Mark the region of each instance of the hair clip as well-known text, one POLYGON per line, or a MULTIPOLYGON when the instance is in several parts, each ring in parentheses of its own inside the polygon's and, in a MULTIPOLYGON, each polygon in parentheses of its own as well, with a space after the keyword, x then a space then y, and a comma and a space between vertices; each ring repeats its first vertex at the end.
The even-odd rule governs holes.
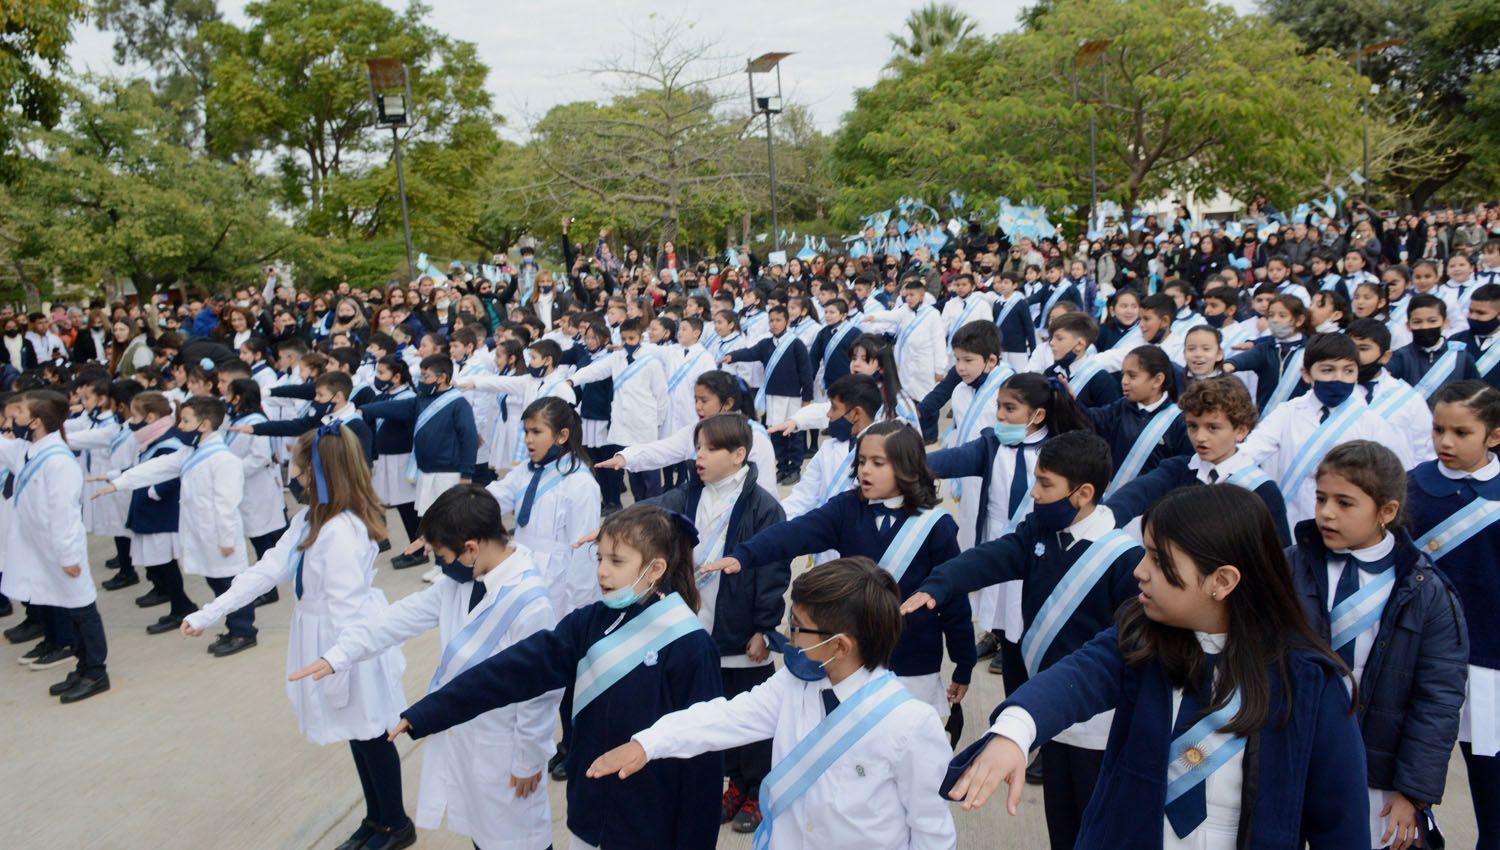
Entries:
POLYGON ((215 363, 213 359, 209 357, 202 357, 200 360, 198 365, 205 371, 214 371, 215 367, 215 363))
POLYGON ((696 526, 692 519, 681 513, 675 511, 667 510, 666 512, 669 516, 679 527, 684 536, 688 537, 695 546, 699 543, 699 534, 696 526))
POLYGON ((339 435, 342 425, 336 421, 323 424, 317 428, 312 441, 311 454, 311 464, 314 475, 317 501, 321 506, 329 503, 328 485, 320 456, 319 445, 324 436, 339 435))

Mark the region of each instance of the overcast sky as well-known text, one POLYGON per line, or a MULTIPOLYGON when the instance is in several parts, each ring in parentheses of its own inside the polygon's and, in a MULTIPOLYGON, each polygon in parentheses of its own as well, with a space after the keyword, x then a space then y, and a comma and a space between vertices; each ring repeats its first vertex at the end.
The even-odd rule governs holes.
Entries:
MULTIPOLYGON (((573 0, 427 0, 433 8, 429 20, 439 30, 473 42, 490 70, 488 83, 496 110, 506 117, 509 135, 515 135, 557 103, 608 96, 600 81, 584 71, 603 57, 621 53, 629 32, 651 27, 650 17, 694 22, 697 35, 719 41, 736 63, 771 50, 796 53, 782 64, 786 100, 809 106, 820 129, 832 131, 853 102, 854 89, 872 84, 892 52, 886 34, 898 31, 907 13, 920 4, 919 0, 759 0, 753 3, 689 2, 682 0, 623 0, 580 2, 573 0)), ((957 0, 956 5, 976 21, 982 34, 1013 30, 1017 15, 1031 0, 957 0)), ((116 73, 109 33, 82 26, 75 32, 74 69, 116 73)), ((244 0, 219 0, 220 9, 234 22, 243 22, 244 0)), ((1249 9, 1254 0, 1231 0, 1235 8, 1249 9)), ((396 9, 405 4, 381 0, 396 9)))

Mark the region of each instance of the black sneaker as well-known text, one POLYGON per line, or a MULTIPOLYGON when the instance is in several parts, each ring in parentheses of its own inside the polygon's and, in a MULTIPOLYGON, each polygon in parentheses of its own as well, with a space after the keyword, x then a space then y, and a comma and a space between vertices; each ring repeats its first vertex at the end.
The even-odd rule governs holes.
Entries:
POLYGON ((215 657, 223 658, 258 645, 256 636, 240 635, 225 635, 223 641, 210 648, 210 653, 215 657))
POLYGON ((263 594, 254 601, 254 606, 259 607, 263 605, 272 604, 279 601, 279 592, 277 588, 273 587, 272 589, 263 594))
POLYGON ((138 607, 147 608, 169 603, 171 598, 166 594, 154 588, 144 595, 136 599, 135 603, 138 607))
POLYGON ((44 639, 33 647, 27 652, 18 658, 17 662, 24 666, 28 666, 38 658, 54 649, 54 645, 44 639))
POLYGON ((74 687, 82 676, 77 670, 69 672, 64 681, 52 685, 49 689, 49 695, 54 696, 59 696, 74 687))
POLYGON ((140 578, 138 574, 134 572, 127 573, 123 571, 115 576, 103 581, 101 585, 105 590, 110 591, 118 590, 138 584, 140 582, 140 578))
POLYGON ((25 643, 41 638, 44 632, 44 628, 40 622, 36 620, 24 621, 4 631, 3 635, 7 642, 14 644, 25 643))
POLYGON ((1041 759, 1038 757, 1032 760, 1025 773, 1025 780, 1028 785, 1039 786, 1043 784, 1043 772, 1041 759))
POLYGON ((146 627, 146 631, 148 635, 156 635, 176 631, 180 628, 184 617, 170 613, 161 617, 157 622, 146 627))
POLYGON ((73 687, 60 695, 60 702, 66 704, 77 702, 110 689, 110 682, 107 674, 102 674, 96 678, 81 677, 73 687))
POLYGON ((987 667, 989 673, 997 675, 1003 674, 1003 656, 997 652, 991 659, 987 667))
POLYGON ((206 648, 206 652, 211 655, 215 653, 215 651, 227 641, 230 637, 228 633, 224 633, 217 636, 206 648))
POLYGON ((733 818, 730 825, 734 832, 744 834, 754 833, 761 822, 762 817, 757 800, 747 800, 733 818))
POLYGON ((976 651, 978 660, 983 660, 996 655, 999 650, 999 640, 993 632, 985 632, 976 643, 976 651))
POLYGON ((33 670, 43 670, 73 662, 76 656, 76 650, 70 646, 53 648, 32 661, 29 666, 33 670))
POLYGON ((789 486, 797 484, 800 480, 800 472, 792 472, 777 478, 777 484, 781 486, 789 486))

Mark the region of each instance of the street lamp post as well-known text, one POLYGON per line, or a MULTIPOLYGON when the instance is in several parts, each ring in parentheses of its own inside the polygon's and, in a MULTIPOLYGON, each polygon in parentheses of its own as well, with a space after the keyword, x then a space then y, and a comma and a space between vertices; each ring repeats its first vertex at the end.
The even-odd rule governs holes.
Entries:
POLYGON ((779 250, 779 238, 776 191, 776 178, 771 116, 782 111, 782 91, 779 64, 781 60, 792 54, 788 52, 771 52, 747 61, 747 70, 752 114, 759 113, 765 116, 768 162, 769 189, 771 210, 771 230, 772 250, 779 250), (774 94, 766 96, 756 96, 756 75, 771 75, 774 70, 774 94))
MULTIPOLYGON (((1112 43, 1112 39, 1094 39, 1083 42, 1075 54, 1073 79, 1074 97, 1077 98, 1077 71, 1081 67, 1097 62, 1100 70, 1101 101, 1105 95, 1106 81, 1102 59, 1102 55, 1112 43)), ((1102 230, 1102 220, 1099 216, 1096 143, 1096 118, 1091 112, 1089 123, 1089 160, 1091 195, 1090 218, 1090 231, 1102 230)))
POLYGON ((377 126, 389 127, 393 135, 394 157, 397 177, 409 280, 416 278, 414 256, 405 186, 399 128, 409 126, 408 114, 412 99, 408 75, 402 61, 392 58, 372 58, 367 61, 371 95, 376 117, 377 126))

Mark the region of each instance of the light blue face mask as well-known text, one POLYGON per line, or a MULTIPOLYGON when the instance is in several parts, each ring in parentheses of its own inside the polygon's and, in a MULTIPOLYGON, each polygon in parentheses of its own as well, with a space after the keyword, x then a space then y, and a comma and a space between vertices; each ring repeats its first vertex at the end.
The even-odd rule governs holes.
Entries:
POLYGON ((1004 422, 998 422, 993 428, 994 433, 1001 445, 1014 446, 1022 442, 1027 435, 1029 426, 1024 424, 1016 424, 1004 422))
POLYGON ((640 575, 631 585, 613 590, 603 594, 602 601, 608 608, 618 610, 627 608, 635 604, 648 595, 652 590, 653 585, 648 583, 647 587, 638 591, 636 589, 642 579, 649 575, 649 565, 647 570, 640 575))

